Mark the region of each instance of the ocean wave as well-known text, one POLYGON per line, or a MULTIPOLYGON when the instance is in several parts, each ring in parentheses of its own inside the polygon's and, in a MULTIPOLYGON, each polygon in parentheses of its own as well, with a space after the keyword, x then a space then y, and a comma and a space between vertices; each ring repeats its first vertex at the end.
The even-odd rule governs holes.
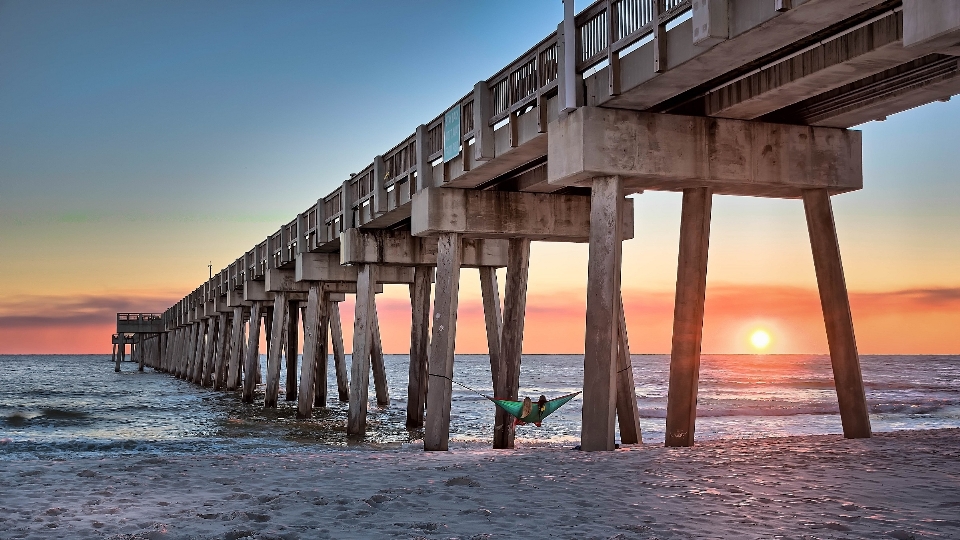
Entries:
MULTIPOLYGON (((697 417, 740 417, 747 416, 774 417, 808 415, 839 415, 839 406, 835 404, 824 403, 818 404, 747 405, 737 406, 700 406, 697 410, 697 417)), ((868 405, 871 414, 927 415, 939 412, 957 404, 937 402, 899 403, 873 403, 868 405)), ((644 418, 666 418, 666 410, 662 408, 639 408, 640 416, 644 418)))
POLYGON ((40 425, 49 424, 59 426, 66 426, 86 424, 90 423, 94 421, 90 414, 82 411, 66 409, 52 408, 45 408, 38 411, 17 411, 8 415, 4 420, 7 425, 13 427, 22 427, 30 425, 40 425))

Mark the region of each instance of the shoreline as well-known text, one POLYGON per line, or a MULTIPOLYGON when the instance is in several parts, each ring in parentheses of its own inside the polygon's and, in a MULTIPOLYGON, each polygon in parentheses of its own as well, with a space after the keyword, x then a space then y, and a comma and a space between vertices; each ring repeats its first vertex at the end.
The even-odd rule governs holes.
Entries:
POLYGON ((474 442, 456 445, 448 452, 427 453, 411 448, 257 454, 228 454, 181 456, 129 455, 55 460, 1 461, 0 537, 7 538, 373 538, 515 538, 519 533, 555 538, 960 538, 960 428, 877 433, 872 439, 846 440, 836 434, 704 441, 691 448, 668 448, 650 443, 602 453, 580 452, 550 445, 526 444, 513 451, 493 450, 474 442))

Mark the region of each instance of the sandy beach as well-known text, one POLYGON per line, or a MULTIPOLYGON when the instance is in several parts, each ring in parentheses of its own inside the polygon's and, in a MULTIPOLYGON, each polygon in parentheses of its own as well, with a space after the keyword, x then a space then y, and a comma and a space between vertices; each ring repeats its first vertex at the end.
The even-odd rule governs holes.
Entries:
POLYGON ((960 429, 880 433, 870 440, 845 440, 836 435, 704 442, 687 449, 670 449, 648 444, 606 453, 589 453, 553 447, 527 447, 507 452, 461 445, 446 453, 424 453, 411 446, 393 450, 343 450, 313 454, 159 457, 132 455, 103 459, 0 461, 0 538, 258 538, 437 538, 486 539, 528 536, 559 538, 960 538, 960 429))

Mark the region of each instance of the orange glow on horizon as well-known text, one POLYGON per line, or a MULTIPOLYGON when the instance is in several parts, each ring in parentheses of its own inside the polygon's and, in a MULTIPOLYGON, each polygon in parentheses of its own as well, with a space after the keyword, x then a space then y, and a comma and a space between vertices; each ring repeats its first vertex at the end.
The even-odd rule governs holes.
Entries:
MULTIPOLYGON (((771 338, 763 353, 827 353, 827 345, 817 291, 800 288, 769 286, 710 285, 707 290, 702 352, 754 354, 758 351, 749 339, 758 330, 766 331, 771 338)), ((960 289, 927 289, 850 294, 860 354, 959 354, 960 346, 960 289)), ((108 298, 87 297, 84 301, 59 302, 54 298, 17 301, 16 305, 0 305, 0 354, 109 354, 116 312, 130 310, 130 306, 166 305, 167 299, 134 298, 117 305, 108 298), (25 307, 31 305, 44 307, 33 312, 25 307)), ((528 296, 524 337, 525 354, 582 353, 585 327, 585 290, 567 289, 561 294, 532 293, 528 296)), ((630 345, 632 353, 669 353, 672 335, 673 291, 623 291, 630 345)), ((403 355, 409 350, 410 316, 409 299, 403 287, 391 287, 377 298, 384 352, 403 355)), ((486 353, 487 346, 481 300, 467 290, 462 292, 458 317, 456 344, 458 353, 486 353)), ((346 350, 352 349, 353 301, 340 303, 346 350)))

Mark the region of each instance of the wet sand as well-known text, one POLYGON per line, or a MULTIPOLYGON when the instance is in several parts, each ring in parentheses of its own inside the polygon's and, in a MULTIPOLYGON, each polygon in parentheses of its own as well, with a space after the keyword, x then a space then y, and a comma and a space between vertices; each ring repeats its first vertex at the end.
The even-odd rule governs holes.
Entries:
POLYGON ((522 537, 630 539, 693 538, 960 538, 960 429, 879 434, 868 440, 845 440, 836 435, 704 442, 690 449, 669 449, 648 444, 606 453, 589 453, 553 447, 524 447, 514 451, 494 451, 476 445, 456 446, 448 453, 423 453, 412 446, 396 450, 349 450, 307 454, 265 455, 161 456, 136 455, 63 461, 0 461, 0 538, 285 538, 436 538, 485 539, 522 537))

